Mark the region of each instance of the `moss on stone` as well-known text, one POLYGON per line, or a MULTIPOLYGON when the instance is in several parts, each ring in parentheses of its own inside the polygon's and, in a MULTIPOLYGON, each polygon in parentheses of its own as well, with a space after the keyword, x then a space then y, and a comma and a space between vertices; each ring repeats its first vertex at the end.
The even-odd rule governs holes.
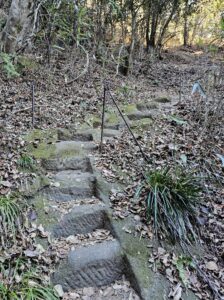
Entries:
POLYGON ((137 109, 141 111, 149 110, 153 109, 157 109, 158 108, 158 104, 154 102, 140 102, 136 104, 137 109))
POLYGON ((44 199, 44 197, 40 195, 39 195, 37 196, 36 196, 33 202, 34 206, 38 216, 37 220, 38 224, 42 224, 45 229, 49 229, 58 222, 58 219, 56 213, 52 212, 54 211, 52 210, 47 213, 46 212, 46 207, 48 210, 49 206, 48 201, 44 199))
POLYGON ((136 104, 126 104, 128 105, 123 105, 122 108, 123 112, 127 114, 134 113, 136 110, 137 112, 136 104))
POLYGON ((22 187, 22 193, 27 196, 31 196, 33 195, 39 190, 44 187, 49 185, 50 183, 49 179, 46 176, 42 175, 37 175, 39 176, 35 177, 33 181, 26 184, 26 186, 22 187))
POLYGON ((116 233, 118 236, 119 240, 124 251, 132 265, 133 270, 138 273, 138 279, 145 288, 148 288, 149 282, 150 282, 151 270, 149 269, 148 260, 150 252, 149 248, 147 246, 147 241, 138 237, 136 237, 131 234, 125 232, 124 229, 125 227, 134 231, 135 230, 132 224, 125 220, 120 220, 118 221, 112 220, 116 233))
POLYGON ((114 112, 110 112, 112 113, 106 113, 106 123, 109 125, 111 125, 119 123, 119 121, 118 112, 117 114, 114 112))
POLYGON ((81 129, 83 129, 91 127, 97 128, 96 127, 100 126, 101 122, 101 121, 100 117, 99 117, 95 115, 89 115, 85 117, 85 126, 82 125, 81 129))
POLYGON ((40 140, 42 141, 44 140, 48 142, 49 143, 57 141, 58 136, 57 135, 57 129, 45 130, 35 129, 31 131, 24 137, 25 141, 30 142, 32 142, 36 140, 40 140))
POLYGON ((43 159, 43 158, 47 159, 51 157, 55 156, 55 152, 56 148, 54 144, 52 144, 40 143, 37 148, 32 147, 29 149, 31 154, 37 159, 43 159))
POLYGON ((138 134, 139 133, 143 131, 141 130, 145 130, 149 129, 149 128, 153 122, 153 120, 149 118, 142 118, 144 119, 134 121, 133 123, 132 121, 131 128, 132 128, 134 132, 138 134))

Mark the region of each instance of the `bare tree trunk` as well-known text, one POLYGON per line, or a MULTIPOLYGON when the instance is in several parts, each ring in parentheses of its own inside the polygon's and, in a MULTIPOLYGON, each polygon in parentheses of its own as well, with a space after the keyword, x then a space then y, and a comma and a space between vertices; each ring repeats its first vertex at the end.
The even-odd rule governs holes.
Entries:
POLYGON ((76 0, 74 0, 74 16, 73 31, 73 36, 75 40, 77 46, 78 41, 77 39, 78 35, 77 37, 78 33, 78 25, 79 27, 78 21, 79 9, 78 5, 78 1, 76 0))
POLYGON ((185 4, 184 19, 184 31, 183 36, 184 42, 184 46, 187 46, 188 44, 188 0, 185 0, 185 4))
POLYGON ((157 45, 158 49, 160 49, 162 45, 163 39, 164 37, 168 27, 173 17, 173 16, 177 9, 178 8, 178 4, 179 0, 173 0, 172 8, 170 13, 163 27, 160 35, 158 39, 157 45))
POLYGON ((133 54, 135 46, 136 38, 136 12, 134 11, 134 7, 132 7, 132 12, 131 10, 132 17, 131 26, 132 30, 131 37, 131 42, 129 50, 128 69, 128 72, 133 69, 133 54))
POLYGON ((146 37, 145 35, 146 41, 146 49, 148 53, 149 47, 149 38, 150 22, 150 18, 151 8, 151 4, 148 4, 146 15, 146 33, 145 31, 146 37))
POLYGON ((32 29, 32 23, 33 15, 32 13, 33 9, 34 1, 30 0, 12 0, 7 20, 6 24, 2 32, 0 37, 1 43, 1 50, 5 52, 10 53, 15 52, 19 47, 24 47, 28 37, 32 29))
POLYGON ((148 46, 154 49, 155 47, 156 35, 158 22, 158 18, 157 13, 155 9, 154 7, 152 15, 151 28, 150 38, 148 44, 148 46))

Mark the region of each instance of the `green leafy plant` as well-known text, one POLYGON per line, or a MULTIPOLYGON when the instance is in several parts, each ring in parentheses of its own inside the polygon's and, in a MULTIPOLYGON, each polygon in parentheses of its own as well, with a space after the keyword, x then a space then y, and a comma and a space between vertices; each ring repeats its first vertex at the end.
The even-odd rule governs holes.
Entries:
POLYGON ((19 160, 17 162, 20 167, 26 169, 33 169, 35 164, 35 162, 32 157, 25 154, 23 154, 19 160))
POLYGON ((8 197, 3 197, 5 196, 1 197, 0 198, 0 231, 1 235, 2 243, 8 238, 10 234, 14 237, 20 226, 21 214, 21 209, 18 203, 15 199, 8 197))
POLYGON ((15 66, 12 61, 12 55, 2 52, 1 54, 0 52, 0 57, 2 61, 3 65, 3 69, 6 74, 7 77, 9 78, 16 77, 20 75, 17 71, 15 66))
POLYGON ((178 271, 180 279, 181 279, 182 282, 186 287, 188 283, 188 279, 186 273, 186 272, 189 267, 193 269, 195 268, 195 265, 191 257, 183 256, 182 255, 178 257, 174 264, 175 264, 176 267, 178 271))
POLYGON ((200 187, 198 178, 193 176, 192 174, 187 174, 181 169, 175 170, 175 171, 170 168, 152 171, 145 175, 144 181, 138 189, 136 193, 136 197, 143 196, 145 200, 147 221, 153 220, 154 229, 156 236, 160 233, 170 238, 174 242, 178 241, 191 242, 196 240, 197 234, 195 230, 197 222, 196 217, 197 213, 196 209, 199 198, 200 187))

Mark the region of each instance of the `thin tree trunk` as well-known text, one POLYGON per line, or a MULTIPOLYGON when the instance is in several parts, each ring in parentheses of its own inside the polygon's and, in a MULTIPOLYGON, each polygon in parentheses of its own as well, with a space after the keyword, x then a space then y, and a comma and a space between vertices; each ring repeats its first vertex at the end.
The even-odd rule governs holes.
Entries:
POLYGON ((150 7, 147 7, 146 20, 146 31, 145 35, 146 33, 145 39, 146 37, 146 50, 148 53, 149 47, 149 38, 150 22, 150 9, 151 11, 150 7))
POLYGON ((148 46, 154 49, 155 47, 156 36, 157 26, 158 22, 157 13, 154 8, 152 15, 151 29, 150 38, 148 44, 148 46))
POLYGON ((188 44, 188 0, 185 0, 185 4, 184 19, 184 29, 183 36, 184 42, 184 46, 187 46, 188 44))
POLYGON ((77 0, 74 0, 74 16, 73 31, 74 42, 76 42, 76 45, 79 41, 77 40, 78 36, 78 25, 79 27, 78 21, 79 9, 78 5, 77 0))
POLYGON ((166 32, 169 25, 169 23, 170 23, 177 8, 178 4, 178 0, 173 0, 173 4, 172 9, 169 16, 166 21, 163 27, 160 35, 158 39, 157 46, 159 49, 157 50, 161 50, 160 49, 162 45, 162 42, 166 32))
POLYGON ((32 13, 34 1, 30 0, 12 0, 6 24, 1 34, 0 41, 1 39, 1 50, 5 52, 10 53, 15 52, 18 48, 23 47, 27 41, 29 34, 32 29, 32 13))

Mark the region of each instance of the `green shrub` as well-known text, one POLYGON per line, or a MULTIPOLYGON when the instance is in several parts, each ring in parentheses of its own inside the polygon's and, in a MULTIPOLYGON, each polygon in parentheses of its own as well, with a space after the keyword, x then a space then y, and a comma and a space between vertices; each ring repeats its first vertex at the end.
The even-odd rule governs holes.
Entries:
POLYGON ((2 61, 3 65, 2 64, 3 68, 3 69, 5 73, 8 78, 16 77, 20 75, 17 71, 15 66, 12 61, 13 57, 12 55, 2 52, 1 54, 0 52, 0 57, 2 61))
POLYGON ((197 205, 199 198, 200 187, 198 178, 195 177, 191 174, 187 174, 181 169, 175 171, 167 167, 166 169, 153 171, 146 174, 144 182, 138 189, 135 197, 144 196, 146 207, 146 212, 147 220, 149 221, 153 220, 154 229, 156 236, 160 233, 161 235, 169 237, 173 242, 180 241, 191 242, 196 240, 197 234, 195 230, 195 227, 197 223, 196 219, 197 213, 197 205))

